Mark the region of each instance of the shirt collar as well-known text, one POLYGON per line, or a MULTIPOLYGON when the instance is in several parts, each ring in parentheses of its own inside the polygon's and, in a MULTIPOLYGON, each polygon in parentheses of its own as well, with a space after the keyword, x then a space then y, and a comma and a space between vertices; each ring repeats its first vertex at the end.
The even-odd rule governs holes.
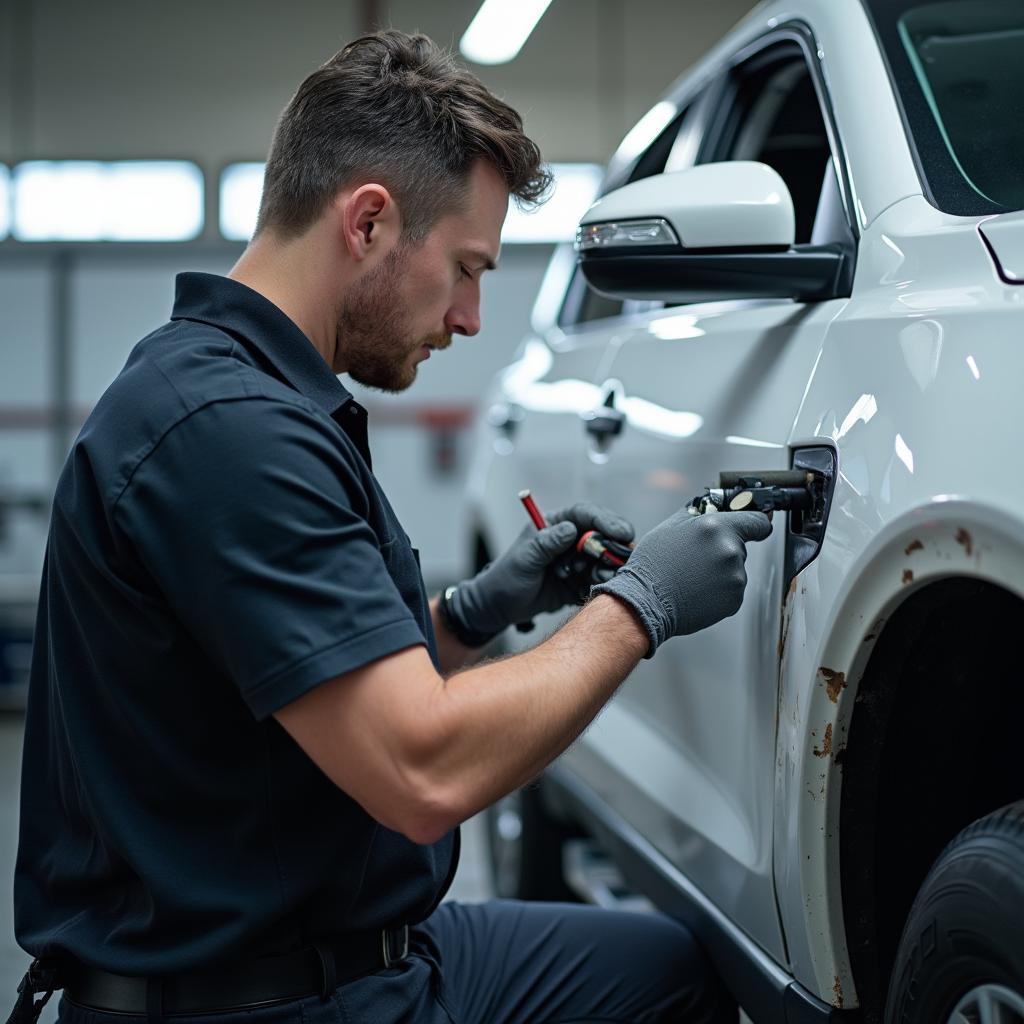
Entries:
MULTIPOLYGON (((171 320, 187 319, 210 324, 246 340, 264 356, 293 388, 322 407, 333 417, 346 405, 357 405, 352 395, 341 383, 307 337, 283 311, 258 292, 232 279, 208 273, 190 272, 177 274, 175 299, 171 320)), ((362 419, 365 428, 365 415, 353 414, 351 420, 362 419)), ((337 420, 344 422, 350 418, 338 415, 337 420)))

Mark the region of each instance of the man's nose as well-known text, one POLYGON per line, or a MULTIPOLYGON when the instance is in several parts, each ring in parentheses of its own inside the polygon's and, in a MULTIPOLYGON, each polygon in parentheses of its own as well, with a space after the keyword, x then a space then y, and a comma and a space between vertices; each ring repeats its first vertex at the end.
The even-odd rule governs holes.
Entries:
POLYGON ((468 336, 474 336, 480 331, 481 323, 479 304, 471 306, 462 306, 451 309, 445 319, 445 326, 450 333, 468 336))

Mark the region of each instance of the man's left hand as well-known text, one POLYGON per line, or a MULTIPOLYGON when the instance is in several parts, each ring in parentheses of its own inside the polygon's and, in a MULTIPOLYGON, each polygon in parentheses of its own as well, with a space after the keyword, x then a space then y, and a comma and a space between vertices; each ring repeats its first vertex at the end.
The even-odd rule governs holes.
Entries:
POLYGON ((591 529, 615 541, 628 544, 634 537, 634 529, 628 521, 611 511, 591 503, 577 503, 572 507, 547 515, 547 527, 541 530, 529 523, 504 554, 472 578, 459 584, 451 598, 450 609, 467 630, 481 634, 495 634, 512 624, 527 622, 537 614, 556 611, 579 600, 578 586, 557 577, 551 570, 553 563, 572 549, 578 537, 591 529))

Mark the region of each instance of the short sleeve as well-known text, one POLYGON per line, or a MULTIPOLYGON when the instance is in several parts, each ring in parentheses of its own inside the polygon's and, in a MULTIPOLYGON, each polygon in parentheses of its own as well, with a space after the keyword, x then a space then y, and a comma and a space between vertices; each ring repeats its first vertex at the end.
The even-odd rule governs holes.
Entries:
POLYGON ((339 428, 317 410, 273 399, 251 398, 208 404, 174 426, 138 466, 114 507, 119 541, 128 545, 171 609, 218 671, 235 683, 255 718, 264 718, 322 682, 400 650, 427 642, 389 573, 381 549, 393 539, 379 536, 371 524, 373 504, 356 453, 339 428))

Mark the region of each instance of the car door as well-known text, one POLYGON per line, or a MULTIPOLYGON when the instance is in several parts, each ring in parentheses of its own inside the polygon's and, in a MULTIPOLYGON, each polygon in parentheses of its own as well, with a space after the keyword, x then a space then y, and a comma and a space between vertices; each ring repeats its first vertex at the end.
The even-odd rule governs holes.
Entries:
MULTIPOLYGON (((590 413, 600 402, 612 341, 652 303, 611 299, 592 290, 576 267, 571 244, 555 251, 534 307, 533 328, 518 350, 516 359, 503 371, 488 407, 486 428, 491 435, 490 449, 471 471, 470 492, 486 495, 490 551, 503 550, 528 520, 515 497, 520 490, 529 489, 542 509, 551 510, 571 505, 582 497, 588 441, 600 425, 590 413)), ((664 123, 649 146, 632 163, 627 177, 634 179, 694 160, 699 91, 665 112, 664 123)), ((513 650, 532 645, 540 634, 554 628, 565 616, 542 616, 536 621, 540 631, 522 635, 510 634, 506 643, 513 650)), ((625 180, 626 171, 607 180, 604 187, 613 187, 625 180)))
MULTIPOLYGON (((785 516, 776 516, 773 537, 748 549, 746 600, 737 615, 695 635, 670 641, 650 660, 640 664, 598 721, 564 760, 757 942, 781 962, 786 958, 772 880, 772 823, 780 622, 783 593, 785 516)), ((660 308, 614 332, 598 402, 623 414, 622 433, 608 440, 588 439, 584 476, 585 493, 631 517, 641 534, 717 481, 721 470, 790 469, 790 431, 827 327, 846 300, 802 304, 789 300, 755 299, 660 308)), ((785 32, 763 41, 725 70, 700 160, 749 159, 772 164, 791 188, 796 216, 796 241, 853 243, 824 94, 808 55, 814 52, 802 34, 785 32)))

